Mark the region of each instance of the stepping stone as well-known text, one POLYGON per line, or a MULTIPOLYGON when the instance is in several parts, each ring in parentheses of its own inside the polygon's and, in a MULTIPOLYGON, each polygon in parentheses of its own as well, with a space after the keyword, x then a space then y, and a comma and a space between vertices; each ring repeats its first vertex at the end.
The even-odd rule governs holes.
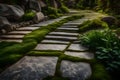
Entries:
POLYGON ((72 38, 72 36, 76 37, 80 34, 76 33, 72 33, 64 32, 52 32, 50 33, 49 34, 49 35, 53 35, 62 36, 71 36, 72 38))
POLYGON ((56 57, 29 57, 27 56, 23 58, 15 64, 3 72, 0 76, 0 80, 41 80, 46 77, 49 76, 54 76, 57 62, 58 58, 56 57))
POLYGON ((71 44, 69 48, 68 49, 68 50, 75 51, 84 51, 88 50, 88 49, 84 47, 79 43, 80 44, 71 44))
POLYGON ((78 52, 66 51, 64 54, 75 57, 83 58, 88 59, 93 59, 94 58, 94 54, 89 52, 78 52))
POLYGON ((40 27, 20 27, 22 28, 18 28, 17 31, 32 31, 39 28, 40 27))
POLYGON ((9 32, 8 35, 25 35, 29 33, 31 33, 31 31, 11 31, 13 32, 9 32))
POLYGON ((34 49, 37 50, 57 50, 62 51, 66 49, 67 45, 63 44, 38 44, 36 48, 34 49))
POLYGON ((12 42, 22 42, 22 39, 4 39, 0 40, 1 41, 12 42))
POLYGON ((77 23, 67 22, 69 23, 65 23, 62 25, 67 26, 65 25, 70 26, 68 25, 73 26, 77 26, 81 24, 82 23, 77 23))
POLYGON ((40 43, 44 43, 53 44, 69 44, 71 42, 66 41, 62 41, 54 40, 44 40, 40 43))
POLYGON ((59 40, 68 41, 72 41, 77 40, 77 37, 73 37, 65 36, 51 36, 49 35, 45 37, 45 39, 52 40, 59 40))
POLYGON ((78 26, 73 26, 67 25, 69 26, 66 25, 65 27, 64 25, 59 28, 78 28, 78 26))
POLYGON ((0 38, 3 39, 21 39, 25 36, 23 35, 1 35, 0 38))
POLYGON ((78 32, 78 28, 59 28, 55 31, 67 32, 78 32))
POLYGON ((81 62, 72 62, 64 60, 63 62, 62 60, 60 71, 61 69, 62 75, 63 77, 67 77, 71 80, 85 80, 89 78, 92 74, 92 73, 91 69, 90 64, 81 62))

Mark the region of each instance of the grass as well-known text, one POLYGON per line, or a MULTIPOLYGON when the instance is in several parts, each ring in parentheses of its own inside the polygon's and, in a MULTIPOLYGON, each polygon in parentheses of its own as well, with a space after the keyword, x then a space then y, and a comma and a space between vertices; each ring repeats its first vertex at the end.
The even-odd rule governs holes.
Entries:
MULTIPOLYGON (((58 22, 53 22, 55 23, 46 26, 42 26, 40 29, 34 30, 34 31, 30 33, 25 36, 22 43, 8 42, 0 42, 0 58, 1 56, 0 61, 0 71, 1 71, 10 65, 14 63, 19 60, 19 59, 25 55, 27 55, 26 53, 30 52, 32 50, 36 47, 39 42, 41 42, 48 33, 55 30, 56 28, 61 26, 62 24, 72 20, 78 19, 83 17, 83 15, 78 15, 80 16, 76 15, 78 16, 73 16, 63 19, 58 22)), ((43 51, 42 53, 38 53, 41 54, 41 55, 45 53, 43 51)), ((33 55, 37 55, 39 54, 37 53, 33 55)), ((57 55, 53 53, 52 53, 50 54, 57 55)), ((30 53, 29 55, 31 55, 30 53)))

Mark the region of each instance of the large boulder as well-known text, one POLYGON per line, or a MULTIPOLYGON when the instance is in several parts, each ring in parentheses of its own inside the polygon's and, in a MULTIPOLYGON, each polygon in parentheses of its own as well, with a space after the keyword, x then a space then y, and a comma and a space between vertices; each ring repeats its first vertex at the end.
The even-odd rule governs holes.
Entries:
POLYGON ((41 6, 39 1, 37 0, 29 0, 29 8, 38 12, 42 11, 41 10, 41 6))
POLYGON ((0 16, 0 33, 5 33, 10 31, 11 29, 10 25, 11 27, 11 25, 8 20, 4 17, 0 16))
POLYGON ((0 16, 1 16, 5 17, 11 21, 19 20, 24 14, 24 11, 20 6, 16 5, 12 6, 14 5, 1 4, 0 5, 0 16))
POLYGON ((38 23, 43 20, 45 19, 45 17, 43 13, 41 12, 37 12, 34 18, 33 19, 34 23, 38 23))

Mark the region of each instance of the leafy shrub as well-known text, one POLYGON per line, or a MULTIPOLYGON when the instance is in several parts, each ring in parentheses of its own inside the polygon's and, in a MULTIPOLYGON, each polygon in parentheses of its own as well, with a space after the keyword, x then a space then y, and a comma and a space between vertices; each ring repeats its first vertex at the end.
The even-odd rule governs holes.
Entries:
POLYGON ((79 28, 79 32, 83 32, 93 29, 97 29, 104 28, 108 28, 108 27, 107 23, 104 22, 98 19, 97 19, 90 21, 91 20, 86 21, 82 24, 78 26, 79 28))
POLYGON ((27 21, 32 20, 35 16, 36 13, 32 11, 28 11, 23 15, 22 20, 23 21, 27 21))
POLYGON ((120 46, 120 41, 116 35, 115 33, 114 33, 110 30, 102 30, 104 31, 100 30, 102 31, 98 30, 100 31, 96 30, 94 30, 89 32, 88 32, 81 36, 80 39, 82 44, 90 48, 91 49, 96 51, 95 55, 96 59, 102 63, 103 65, 104 63, 104 65, 108 71, 113 72, 118 72, 120 71, 119 66, 120 68, 120 48, 119 50, 120 46))

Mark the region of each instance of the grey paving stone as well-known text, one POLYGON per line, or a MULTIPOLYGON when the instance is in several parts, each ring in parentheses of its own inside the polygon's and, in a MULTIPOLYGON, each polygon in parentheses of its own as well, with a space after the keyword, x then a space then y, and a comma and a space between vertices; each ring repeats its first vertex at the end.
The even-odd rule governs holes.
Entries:
POLYGON ((70 42, 69 41, 65 41, 53 40, 44 40, 40 43, 45 43, 58 44, 69 44, 70 42))
POLYGON ((66 25, 65 27, 64 25, 59 28, 78 28, 78 26, 73 26, 67 25, 69 26, 66 25))
POLYGON ((5 39, 21 39, 25 36, 23 35, 1 35, 0 38, 5 39))
POLYGON ((32 31, 39 28, 40 27, 22 27, 17 29, 19 31, 32 31))
POLYGON ((56 65, 58 58, 56 57, 29 57, 27 56, 23 58, 18 62, 17 63, 6 70, 1 74, 0 75, 0 80, 41 80, 46 77, 49 76, 54 76, 56 65))
POLYGON ((93 59, 94 58, 94 54, 89 52, 76 52, 70 51, 66 51, 65 54, 70 56, 82 58, 89 59, 93 59))
POLYGON ((68 50, 79 51, 84 51, 88 50, 88 49, 84 47, 79 43, 80 44, 71 44, 69 48, 68 49, 68 50))
POLYGON ((64 32, 52 32, 50 33, 49 34, 49 35, 53 35, 64 36, 71 36, 72 38, 72 36, 76 37, 80 34, 76 33, 72 33, 64 32))
POLYGON ((72 41, 77 40, 77 37, 73 37, 65 36, 53 36, 49 35, 45 37, 45 39, 54 40, 59 40, 68 41, 72 41))
POLYGON ((22 42, 22 39, 1 39, 0 41, 12 42, 22 42))
POLYGON ((90 65, 88 63, 78 62, 62 61, 60 71, 61 69, 62 75, 63 77, 67 77, 71 79, 69 80, 85 80, 90 77, 92 73, 90 65))
POLYGON ((10 34, 11 35, 24 35, 32 32, 30 31, 11 31, 13 32, 9 32, 8 35, 10 34))
POLYGON ((64 51, 62 50, 66 49, 67 45, 63 44, 38 44, 36 48, 34 49, 37 50, 57 50, 64 51))
POLYGON ((60 28, 62 27, 59 28, 55 31, 58 31, 67 32, 65 31, 69 32, 77 32, 78 30, 78 28, 60 28))

